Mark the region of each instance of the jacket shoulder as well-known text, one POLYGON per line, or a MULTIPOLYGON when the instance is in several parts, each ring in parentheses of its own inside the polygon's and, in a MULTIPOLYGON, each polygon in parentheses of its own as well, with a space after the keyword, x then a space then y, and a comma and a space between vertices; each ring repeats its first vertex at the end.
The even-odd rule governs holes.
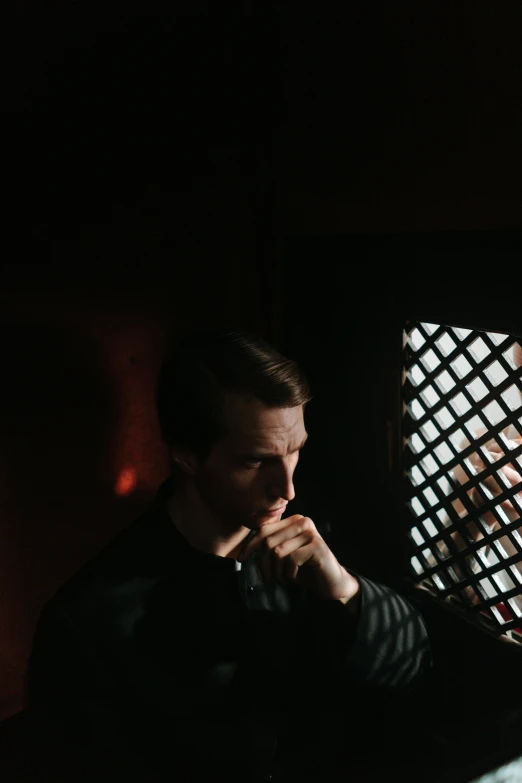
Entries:
POLYGON ((164 548, 160 540, 160 531, 151 512, 147 512, 118 534, 100 551, 89 560, 59 588, 44 606, 41 616, 42 623, 48 616, 65 615, 75 627, 86 626, 102 628, 107 625, 113 626, 115 618, 121 618, 122 627, 129 622, 131 613, 138 611, 149 590, 157 583, 161 575, 161 564, 160 555, 164 548))

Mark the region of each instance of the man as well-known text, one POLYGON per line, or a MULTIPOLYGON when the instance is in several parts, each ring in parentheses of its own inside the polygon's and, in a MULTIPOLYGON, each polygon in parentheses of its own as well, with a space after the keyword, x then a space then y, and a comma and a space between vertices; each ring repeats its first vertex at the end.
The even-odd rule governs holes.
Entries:
POLYGON ((345 558, 340 562, 319 522, 299 513, 284 517, 287 504, 294 499, 293 474, 307 438, 303 412, 312 395, 301 369, 261 339, 240 329, 193 334, 165 362, 157 388, 157 409, 163 437, 171 455, 172 477, 161 487, 151 508, 63 586, 45 607, 37 629, 28 674, 28 707, 69 728, 68 740, 117 760, 113 768, 97 757, 96 777, 115 768, 142 781, 146 769, 159 780, 211 780, 223 773, 230 780, 291 780, 318 765, 323 775, 324 749, 321 736, 346 755, 356 752, 356 733, 343 729, 356 704, 371 704, 375 693, 411 690, 431 663, 426 633, 418 613, 397 594, 352 572, 345 558))

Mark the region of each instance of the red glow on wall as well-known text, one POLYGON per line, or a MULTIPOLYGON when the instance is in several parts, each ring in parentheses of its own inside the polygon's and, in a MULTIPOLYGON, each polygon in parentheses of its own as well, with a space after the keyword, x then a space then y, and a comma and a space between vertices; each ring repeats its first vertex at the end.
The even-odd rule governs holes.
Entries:
POLYGON ((119 496, 125 496, 130 494, 135 489, 137 482, 137 474, 135 468, 125 468, 120 471, 115 487, 115 493, 119 496))

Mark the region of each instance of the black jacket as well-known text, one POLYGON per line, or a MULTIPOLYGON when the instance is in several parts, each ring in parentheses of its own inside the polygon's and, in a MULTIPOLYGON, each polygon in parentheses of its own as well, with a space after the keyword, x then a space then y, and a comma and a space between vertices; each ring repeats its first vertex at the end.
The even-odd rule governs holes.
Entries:
MULTIPOLYGON (((357 695, 408 690, 420 682, 431 661, 426 631, 418 612, 398 594, 359 575, 362 592, 360 615, 356 621, 340 602, 322 600, 303 588, 264 584, 255 552, 240 566, 235 560, 204 553, 192 548, 171 522, 164 504, 172 489, 170 480, 162 486, 149 510, 82 568, 46 604, 39 619, 27 672, 28 708, 59 722, 71 742, 80 742, 87 759, 104 749, 134 772, 153 766, 161 780, 175 780, 174 772, 182 762, 216 769, 215 764, 230 763, 241 770, 260 770, 274 762, 279 742, 304 719, 311 737, 317 729, 318 716, 347 709, 357 695)), ((349 565, 317 521, 317 528, 347 571, 349 565)))

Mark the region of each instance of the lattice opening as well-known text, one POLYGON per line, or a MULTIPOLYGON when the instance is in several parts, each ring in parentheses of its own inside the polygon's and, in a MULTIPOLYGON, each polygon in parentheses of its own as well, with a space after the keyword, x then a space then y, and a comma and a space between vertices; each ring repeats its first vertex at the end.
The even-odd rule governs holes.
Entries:
POLYGON ((406 503, 409 514, 409 559, 412 578, 439 598, 451 602, 473 616, 478 624, 522 643, 522 339, 513 335, 473 330, 422 322, 407 322, 403 335, 403 449, 406 503))

